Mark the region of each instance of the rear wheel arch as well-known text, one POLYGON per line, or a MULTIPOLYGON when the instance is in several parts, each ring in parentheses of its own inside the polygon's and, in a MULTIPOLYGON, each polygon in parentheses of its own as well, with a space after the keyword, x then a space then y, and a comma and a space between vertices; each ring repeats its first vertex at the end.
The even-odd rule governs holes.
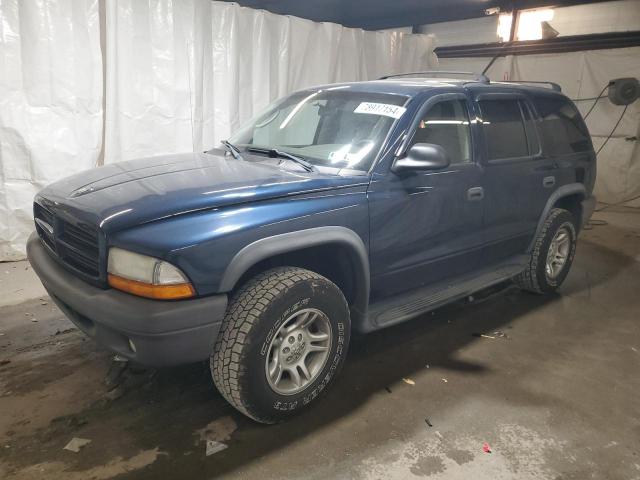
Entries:
POLYGON ((578 223, 579 227, 583 214, 582 207, 582 202, 585 198, 585 192, 578 192, 569 194, 557 199, 552 207, 553 208, 560 208, 569 211, 574 217, 578 223))
POLYGON ((573 214, 579 227, 582 223, 582 208, 581 203, 587 196, 586 188, 583 184, 577 183, 571 183, 560 187, 551 194, 540 216, 536 230, 530 243, 527 252, 532 252, 535 241, 543 228, 544 224, 553 208, 561 208, 567 210, 573 214))
POLYGON ((353 324, 357 325, 366 318, 368 304, 370 284, 369 265, 367 248, 359 235, 349 228, 337 226, 326 226, 290 232, 260 239, 242 248, 232 259, 225 270, 220 283, 219 292, 233 292, 251 278, 265 270, 278 266, 294 266, 308 269, 324 276, 336 284, 343 292, 349 304, 353 324))
POLYGON ((569 210, 554 207, 546 218, 542 229, 535 240, 534 248, 527 266, 521 273, 514 278, 515 283, 522 289, 536 293, 549 293, 554 291, 562 284, 570 269, 576 251, 577 229, 577 220, 569 210), (562 242, 563 247, 554 242, 562 242), (562 234, 565 240, 560 240, 562 234))

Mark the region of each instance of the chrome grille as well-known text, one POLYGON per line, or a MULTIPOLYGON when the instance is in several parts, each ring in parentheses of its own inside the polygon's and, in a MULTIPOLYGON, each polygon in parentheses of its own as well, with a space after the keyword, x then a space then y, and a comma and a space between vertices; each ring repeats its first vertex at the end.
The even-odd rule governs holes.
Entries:
POLYGON ((55 220, 53 215, 38 204, 34 204, 34 214, 36 229, 38 234, 45 244, 47 244, 51 249, 55 251, 55 243, 54 230, 55 220))
POLYGON ((87 276, 96 279, 100 278, 100 236, 97 228, 80 222, 72 222, 54 214, 37 203, 34 206, 34 215, 37 233, 43 241, 61 261, 74 269, 87 276))

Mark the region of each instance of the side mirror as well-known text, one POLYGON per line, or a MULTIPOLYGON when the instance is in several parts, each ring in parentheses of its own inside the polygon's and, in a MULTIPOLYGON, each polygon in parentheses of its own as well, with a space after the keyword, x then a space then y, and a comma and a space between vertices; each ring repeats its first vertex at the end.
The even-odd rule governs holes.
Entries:
POLYGON ((450 163, 447 153, 441 146, 427 143, 417 143, 411 146, 404 158, 396 159, 392 167, 392 171, 396 173, 416 171, 437 170, 448 167, 450 163))

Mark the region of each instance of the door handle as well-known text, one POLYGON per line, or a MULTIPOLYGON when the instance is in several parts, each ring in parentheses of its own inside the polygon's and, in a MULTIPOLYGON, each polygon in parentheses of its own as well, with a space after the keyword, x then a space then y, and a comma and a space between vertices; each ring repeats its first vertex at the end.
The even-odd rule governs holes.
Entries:
POLYGON ((554 186, 556 181, 555 176, 548 176, 543 178, 543 185, 545 188, 549 188, 553 186, 553 184, 554 186))
POLYGON ((478 201, 483 199, 484 197, 484 191, 482 187, 474 187, 467 190, 467 200, 470 201, 478 201))

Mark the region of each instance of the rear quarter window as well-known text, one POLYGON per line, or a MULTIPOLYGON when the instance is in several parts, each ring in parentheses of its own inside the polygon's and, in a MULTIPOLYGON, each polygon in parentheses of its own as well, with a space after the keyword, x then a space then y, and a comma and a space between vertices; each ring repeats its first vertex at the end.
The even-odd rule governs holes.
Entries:
POLYGON ((592 149, 589 133, 580 114, 572 103, 563 97, 556 98, 535 98, 535 105, 541 120, 538 124, 543 145, 547 153, 553 155, 560 155, 586 151, 592 149))

